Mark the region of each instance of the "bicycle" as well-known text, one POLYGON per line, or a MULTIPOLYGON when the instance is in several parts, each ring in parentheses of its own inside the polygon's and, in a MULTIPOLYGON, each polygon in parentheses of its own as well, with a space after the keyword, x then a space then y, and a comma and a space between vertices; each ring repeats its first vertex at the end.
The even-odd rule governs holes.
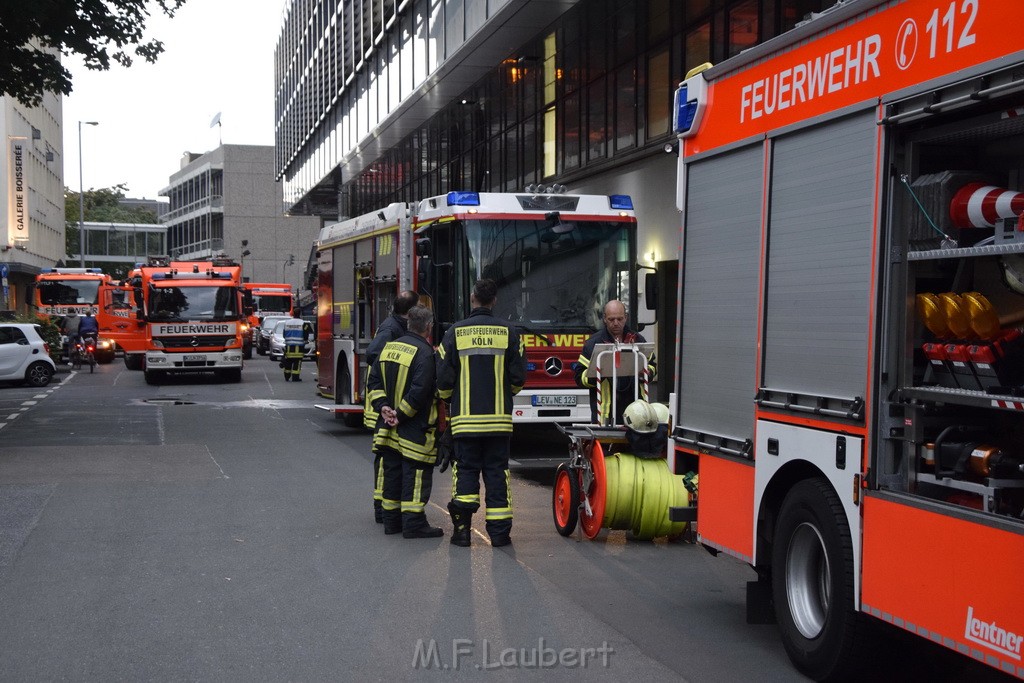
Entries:
POLYGON ((83 364, 88 364, 91 373, 93 373, 96 365, 95 354, 95 338, 88 336, 77 341, 71 348, 71 362, 73 369, 80 370, 83 364))

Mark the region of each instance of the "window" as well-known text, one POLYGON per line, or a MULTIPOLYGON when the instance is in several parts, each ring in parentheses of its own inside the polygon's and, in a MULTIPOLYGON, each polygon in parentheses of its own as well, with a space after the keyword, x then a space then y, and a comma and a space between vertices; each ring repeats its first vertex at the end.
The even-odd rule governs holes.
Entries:
POLYGON ((647 93, 648 125, 648 137, 652 137, 667 133, 670 125, 670 113, 673 90, 670 80, 669 59, 669 52, 667 48, 649 57, 648 65, 647 93))
POLYGON ((759 21, 757 0, 748 0, 732 8, 728 15, 728 56, 734 56, 756 44, 759 39, 759 21))
POLYGON ((615 103, 616 107, 615 120, 615 147, 616 151, 633 147, 636 143, 636 82, 634 65, 630 63, 618 69, 615 78, 615 103))

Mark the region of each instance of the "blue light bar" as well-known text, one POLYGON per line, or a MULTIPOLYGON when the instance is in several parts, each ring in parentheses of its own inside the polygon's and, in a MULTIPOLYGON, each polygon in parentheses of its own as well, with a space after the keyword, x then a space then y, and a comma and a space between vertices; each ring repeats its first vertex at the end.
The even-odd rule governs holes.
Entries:
POLYGON ((537 365, 536 363, 532 362, 531 363, 527 363, 527 368, 526 366, 527 371, 531 372, 536 370, 538 366, 537 365))
POLYGON ((447 194, 447 202, 448 206, 480 206, 480 201, 479 192, 452 191, 447 194))
POLYGON ((609 198, 611 208, 619 210, 633 210, 634 206, 631 197, 628 195, 611 195, 609 198))

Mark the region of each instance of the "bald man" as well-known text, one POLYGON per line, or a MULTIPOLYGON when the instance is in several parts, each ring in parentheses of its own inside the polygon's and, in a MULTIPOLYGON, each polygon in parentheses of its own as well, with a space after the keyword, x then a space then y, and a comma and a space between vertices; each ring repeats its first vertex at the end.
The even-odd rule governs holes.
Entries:
MULTIPOLYGON (((603 319, 604 327, 589 338, 584 345, 574 369, 576 385, 590 390, 591 422, 603 424, 611 413, 612 401, 612 377, 601 379, 601 401, 598 405, 596 378, 586 376, 594 349, 597 344, 619 343, 626 344, 647 342, 643 335, 628 328, 628 316, 625 305, 621 301, 611 300, 604 306, 603 319)), ((616 413, 614 423, 621 424, 624 410, 635 398, 635 379, 627 377, 618 377, 616 384, 616 413)), ((648 360, 649 380, 653 380, 656 373, 656 360, 653 352, 648 360)), ((647 400, 647 392, 642 390, 639 397, 647 400)))

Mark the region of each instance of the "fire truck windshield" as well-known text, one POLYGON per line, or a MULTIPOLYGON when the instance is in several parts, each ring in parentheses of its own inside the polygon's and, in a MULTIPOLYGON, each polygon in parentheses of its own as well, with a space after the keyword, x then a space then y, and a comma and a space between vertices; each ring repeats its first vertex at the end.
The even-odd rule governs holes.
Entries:
POLYGON ((599 326, 601 308, 610 299, 629 300, 633 223, 605 221, 545 220, 510 220, 471 220, 465 222, 465 232, 470 254, 470 272, 477 278, 492 278, 498 283, 499 291, 493 314, 510 321, 529 325, 531 329, 592 329, 599 326))
POLYGON ((155 320, 186 321, 210 321, 236 319, 238 315, 237 301, 238 297, 237 289, 232 286, 156 286, 151 290, 148 310, 151 318, 155 320))
POLYGON ((40 305, 57 305, 96 304, 98 300, 98 292, 101 281, 97 278, 86 280, 71 279, 67 280, 41 280, 36 284, 40 305))
POLYGON ((263 315, 278 313, 289 313, 292 308, 292 301, 290 294, 283 295, 253 295, 254 310, 263 315))

